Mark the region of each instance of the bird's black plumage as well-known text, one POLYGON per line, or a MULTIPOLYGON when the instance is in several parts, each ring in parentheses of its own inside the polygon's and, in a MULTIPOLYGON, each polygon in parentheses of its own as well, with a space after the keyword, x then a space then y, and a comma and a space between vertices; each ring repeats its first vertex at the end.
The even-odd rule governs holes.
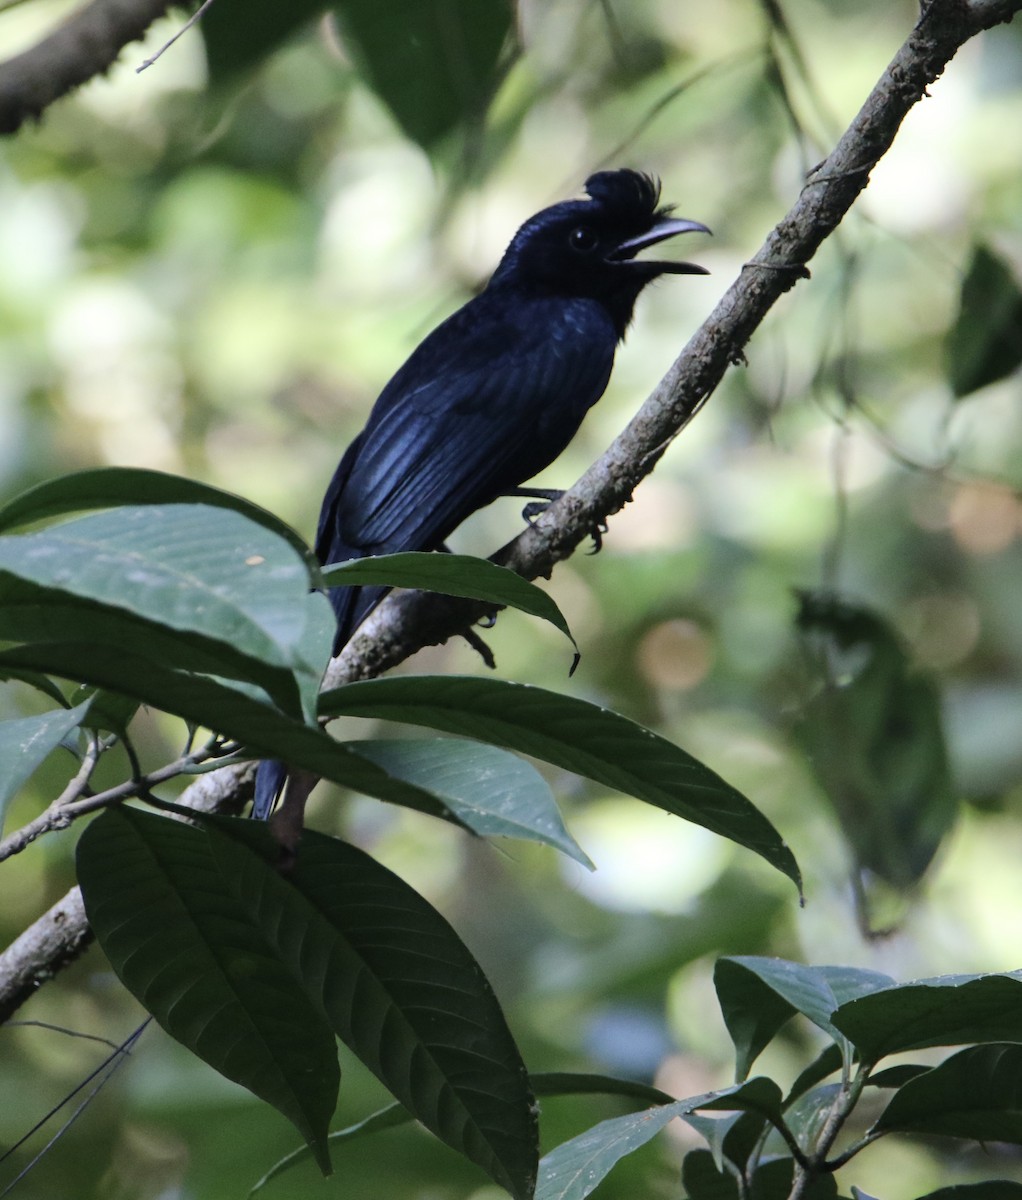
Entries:
MULTIPOLYGON (((670 209, 659 207, 659 184, 649 176, 627 169, 596 173, 585 182, 588 199, 566 201, 540 211, 519 228, 486 288, 428 335, 384 388, 363 430, 343 456, 323 501, 315 549, 322 564, 405 550, 435 550, 468 515, 530 479, 559 456, 607 385, 617 345, 624 335, 641 289, 662 273, 706 273, 689 263, 636 259, 639 250, 682 232, 709 231, 697 222, 672 218, 670 209)), ((331 594, 338 620, 335 654, 385 594, 384 588, 336 588, 331 594)), ((267 816, 284 777, 279 765, 266 763, 257 779, 256 816, 267 816)))

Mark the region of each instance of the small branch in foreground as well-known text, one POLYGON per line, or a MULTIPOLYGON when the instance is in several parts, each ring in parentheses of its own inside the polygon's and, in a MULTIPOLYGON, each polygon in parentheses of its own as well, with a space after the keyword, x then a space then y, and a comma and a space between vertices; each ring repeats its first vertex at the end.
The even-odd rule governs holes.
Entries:
POLYGON ((66 828, 77 818, 128 798, 145 795, 152 787, 176 777, 214 758, 224 757, 225 752, 219 739, 214 738, 199 750, 184 755, 173 762, 146 774, 140 774, 113 787, 92 795, 83 795, 99 754, 99 744, 94 742, 79 771, 60 796, 39 816, 0 842, 0 862, 21 852, 36 839, 46 833, 66 828))

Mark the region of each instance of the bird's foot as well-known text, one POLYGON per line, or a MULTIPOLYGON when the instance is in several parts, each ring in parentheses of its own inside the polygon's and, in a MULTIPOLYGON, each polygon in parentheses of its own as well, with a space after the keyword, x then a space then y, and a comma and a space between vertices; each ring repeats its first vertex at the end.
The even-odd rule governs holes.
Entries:
MULTIPOLYGON (((536 497, 522 508, 522 517, 530 527, 534 526, 536 519, 555 501, 564 495, 564 489, 543 489, 517 488, 508 494, 514 496, 531 496, 536 497)), ((602 521, 594 525, 588 533, 594 543, 588 554, 596 554, 603 548, 603 536, 609 531, 606 522, 602 521)))

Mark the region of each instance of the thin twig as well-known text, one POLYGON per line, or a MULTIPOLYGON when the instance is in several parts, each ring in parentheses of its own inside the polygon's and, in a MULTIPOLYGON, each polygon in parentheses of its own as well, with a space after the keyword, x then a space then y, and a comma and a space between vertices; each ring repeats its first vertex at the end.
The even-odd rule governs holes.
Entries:
MULTIPOLYGON (((214 738, 203 747, 172 762, 145 774, 139 772, 137 760, 133 761, 133 777, 104 791, 86 796, 81 795, 82 789, 75 786, 89 761, 83 762, 83 767, 57 800, 36 818, 11 834, 0 842, 0 863, 21 852, 41 835, 66 828, 77 818, 128 798, 145 795, 155 786, 183 774, 211 759, 225 756, 221 742, 214 738)), ((96 764, 93 760, 88 775, 96 764)))
POLYGON ((210 7, 215 0, 204 0, 200 7, 188 20, 153 56, 143 61, 141 65, 136 68, 137 75, 152 65, 186 32, 196 24, 210 7))

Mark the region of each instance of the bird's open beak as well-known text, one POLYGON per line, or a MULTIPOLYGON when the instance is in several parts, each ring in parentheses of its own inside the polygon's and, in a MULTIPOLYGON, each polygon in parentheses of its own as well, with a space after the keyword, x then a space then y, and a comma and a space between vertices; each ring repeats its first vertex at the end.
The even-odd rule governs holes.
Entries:
MULTIPOLYGON (((650 230, 619 245, 610 257, 612 261, 622 262, 631 260, 641 250, 682 233, 695 232, 712 233, 707 226, 693 220, 665 216, 657 220, 650 230)), ((695 264, 680 261, 658 260, 654 262, 643 260, 650 266, 656 266, 664 273, 689 274, 709 274, 708 270, 695 264)))

